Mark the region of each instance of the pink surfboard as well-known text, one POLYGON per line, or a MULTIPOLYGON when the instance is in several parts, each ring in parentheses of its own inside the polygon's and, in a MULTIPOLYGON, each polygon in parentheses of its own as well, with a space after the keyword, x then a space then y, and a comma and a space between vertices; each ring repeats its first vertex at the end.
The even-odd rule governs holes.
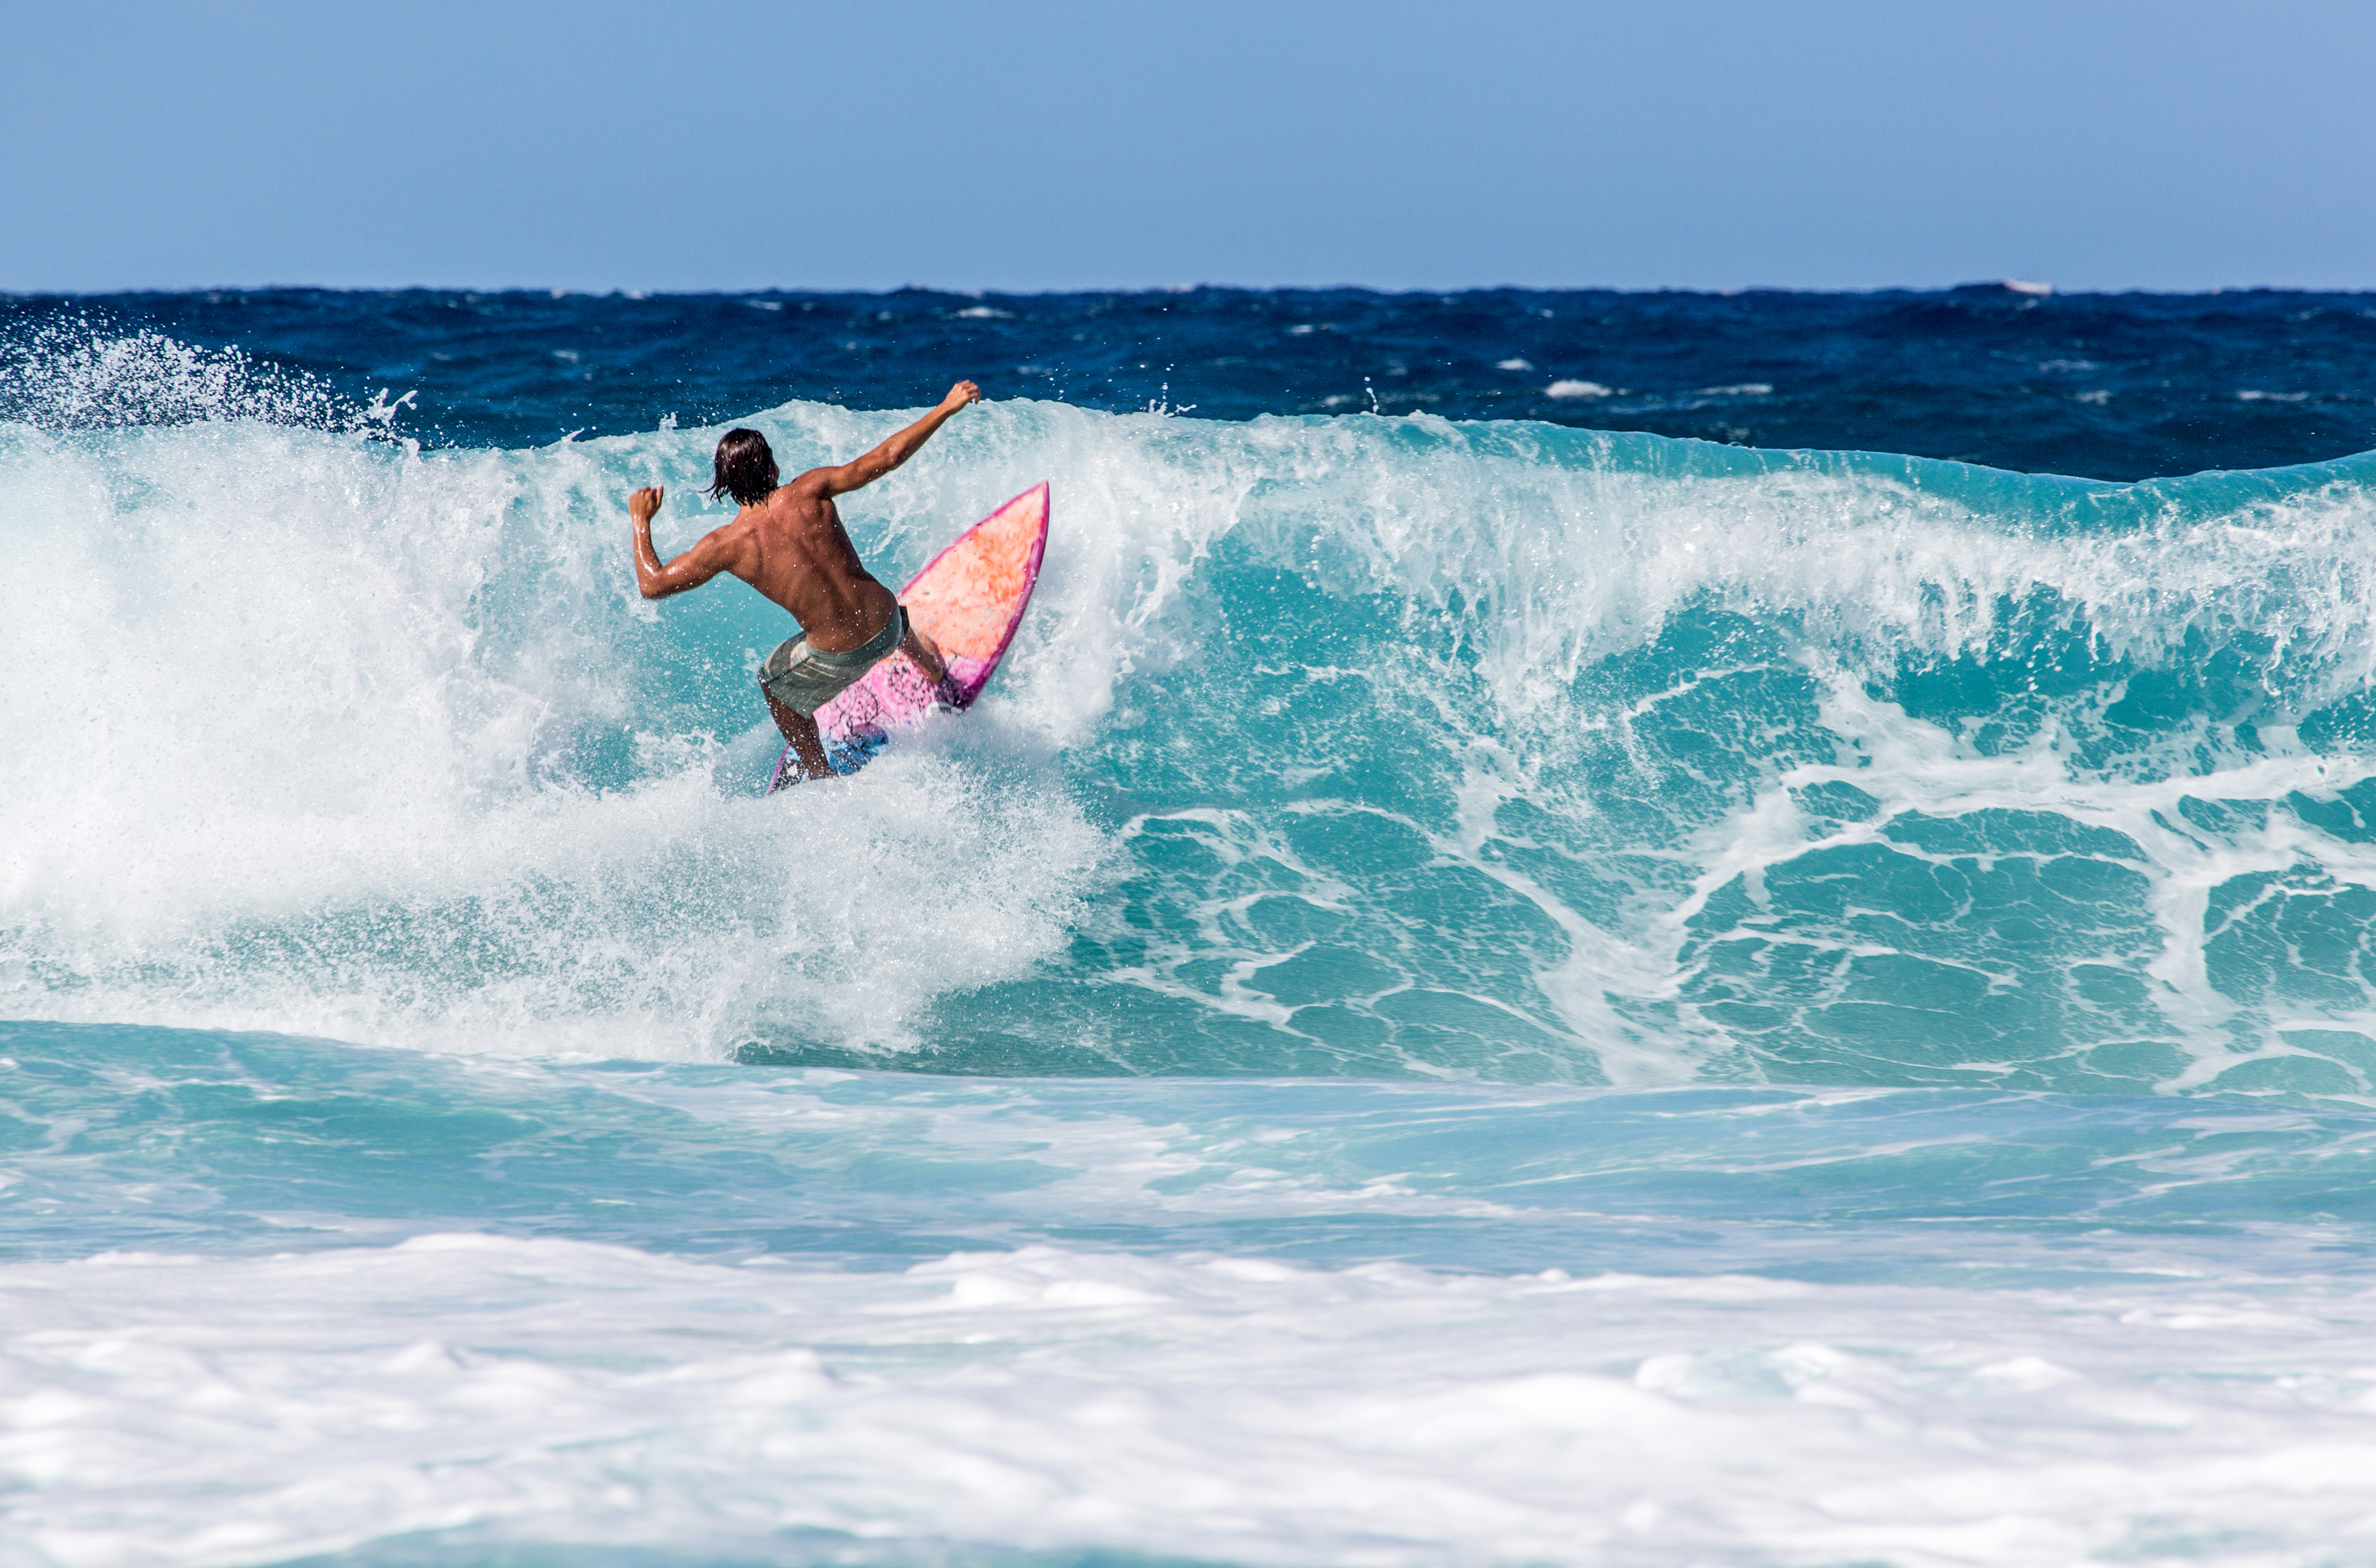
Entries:
MULTIPOLYGON (((943 702, 960 709, 971 706, 995 671, 1028 605, 1043 559, 1050 517, 1050 489, 1046 481, 1010 501, 959 536, 910 580, 898 597, 914 624, 939 647, 949 674, 948 691, 937 693, 906 656, 894 652, 814 715, 834 772, 847 776, 874 758, 897 731, 913 728, 943 702)), ((802 780, 801 771, 788 745, 770 774, 766 793, 802 780)))

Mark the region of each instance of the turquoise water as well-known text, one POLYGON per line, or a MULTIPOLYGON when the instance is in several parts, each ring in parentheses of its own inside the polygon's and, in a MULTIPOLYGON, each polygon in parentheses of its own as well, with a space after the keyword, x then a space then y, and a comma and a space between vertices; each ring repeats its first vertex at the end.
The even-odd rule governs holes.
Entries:
POLYGON ((355 1048, 282 1037, 102 1027, 18 1025, 4 1039, 21 1149, 43 1128, 69 1127, 76 1158, 38 1166, 11 1194, 23 1211, 10 1245, 22 1259, 104 1252, 257 1255, 477 1228, 742 1262, 759 1256, 886 1268, 967 1250, 1051 1244, 1156 1253, 1215 1251, 1335 1268, 1391 1260, 1443 1270, 1701 1271, 1712 1258, 1806 1281, 2063 1283, 2123 1277, 2178 1259, 2363 1265, 2376 1215, 2376 1140, 2357 1107, 2274 1113, 2251 1104, 1926 1089, 1866 1092, 1752 1087, 1688 1087, 1636 1093, 1417 1083, 981 1079, 638 1063, 531 1064, 355 1048))
MULTIPOLYGON (((0 626, 0 773, 14 826, 0 848, 0 1455, 16 1563, 1203 1561, 1254 1563, 2348 1562, 2368 1540, 2376 1469, 2373 895, 2370 460, 2114 485, 1886 455, 1766 451, 1538 424, 1348 414, 1221 422, 1005 399, 973 411, 845 514, 867 557, 901 575, 1004 496, 1050 480, 1054 531, 1034 612, 980 706, 902 742, 856 779, 759 798, 775 743, 748 675, 782 618, 739 589, 647 606, 631 589, 622 495, 665 482, 664 551, 720 517, 695 498, 717 430, 666 427, 534 447, 443 447, 257 418, 0 433, 0 534, 41 585, 0 626)), ((859 451, 901 416, 797 401, 753 415, 790 469, 859 451)))

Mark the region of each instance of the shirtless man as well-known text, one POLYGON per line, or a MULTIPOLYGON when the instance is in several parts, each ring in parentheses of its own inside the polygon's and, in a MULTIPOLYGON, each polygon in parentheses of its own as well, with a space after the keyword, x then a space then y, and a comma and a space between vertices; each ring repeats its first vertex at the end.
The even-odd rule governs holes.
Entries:
POLYGON ((700 587, 722 572, 738 576, 794 616, 802 633, 780 645, 760 668, 759 680, 770 711, 809 778, 826 777, 830 771, 814 714, 895 649, 904 653, 954 706, 954 693, 934 644, 913 627, 891 591, 865 570, 840 520, 832 497, 861 488, 900 466, 945 422, 981 396, 974 383, 961 380, 934 410, 850 463, 809 470, 782 485, 772 453, 760 432, 736 428, 723 436, 715 453, 712 498, 731 496, 741 505, 737 516, 663 566, 654 550, 649 524, 665 498, 662 487, 640 488, 629 498, 636 578, 644 598, 656 600, 700 587))

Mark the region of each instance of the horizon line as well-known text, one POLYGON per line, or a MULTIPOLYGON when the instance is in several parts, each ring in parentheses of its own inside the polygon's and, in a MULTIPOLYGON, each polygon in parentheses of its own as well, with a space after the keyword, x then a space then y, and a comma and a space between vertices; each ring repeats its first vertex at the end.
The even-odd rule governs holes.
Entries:
POLYGON ((967 298, 1031 299, 1077 295, 1188 295, 1205 292, 1264 294, 1316 293, 1368 293, 1383 295, 1561 294, 1686 294, 1719 297, 1773 294, 1829 295, 1942 294, 1989 289, 2033 298, 2141 295, 2195 297, 2236 293, 2358 294, 2376 292, 2376 285, 2227 284, 2185 288, 2146 286, 2061 287, 2048 281, 1987 277, 1943 284, 1895 283, 1834 287, 1790 284, 1749 284, 1740 286, 1484 283, 1446 286, 1395 286, 1355 282, 1266 284, 1216 282, 1028 288, 968 287, 912 281, 885 287, 783 284, 639 288, 615 285, 589 287, 532 283, 481 284, 333 284, 284 281, 255 284, 139 285, 101 288, 0 287, 0 301, 104 298, 135 295, 190 295, 303 292, 355 294, 438 293, 472 295, 541 294, 553 298, 732 298, 763 295, 859 295, 881 297, 917 292, 967 298))

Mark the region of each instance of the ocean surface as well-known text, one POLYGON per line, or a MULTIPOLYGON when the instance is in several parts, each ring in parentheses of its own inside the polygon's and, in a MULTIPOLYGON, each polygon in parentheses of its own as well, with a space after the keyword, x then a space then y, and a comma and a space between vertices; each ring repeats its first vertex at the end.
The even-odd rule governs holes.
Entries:
POLYGON ((1253 291, 1024 296, 255 292, 0 299, 0 533, 15 569, 0 653, 0 1568, 877 1565, 1772 1568, 2376 1562, 2376 294, 2078 295, 1999 284, 1884 294, 1253 291), (964 375, 989 398, 842 510, 861 550, 895 583, 1007 496, 1051 481, 1054 529, 1034 610, 985 698, 846 781, 758 796, 776 743, 750 673, 790 623, 733 582, 655 606, 634 592, 624 496, 665 483, 664 552, 729 516, 697 494, 728 423, 766 431, 788 471, 863 451, 964 375))

